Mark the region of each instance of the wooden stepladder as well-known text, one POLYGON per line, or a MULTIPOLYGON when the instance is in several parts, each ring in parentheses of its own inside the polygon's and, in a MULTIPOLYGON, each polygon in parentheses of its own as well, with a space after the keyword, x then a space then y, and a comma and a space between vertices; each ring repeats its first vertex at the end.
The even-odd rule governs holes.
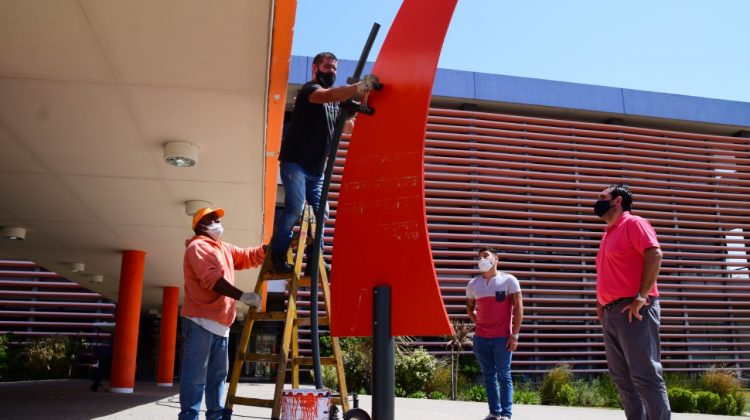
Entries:
MULTIPOLYGON (((296 389, 300 387, 299 378, 300 366, 312 366, 312 357, 299 357, 299 327, 310 326, 310 318, 298 318, 296 297, 301 287, 310 287, 311 277, 302 275, 302 265, 305 246, 308 242, 308 232, 315 232, 315 218, 311 206, 305 205, 300 228, 287 252, 287 260, 293 267, 292 272, 284 274, 273 273, 270 252, 266 257, 259 274, 255 289, 256 294, 261 292, 266 281, 283 279, 287 280, 288 301, 286 311, 266 312, 257 312, 255 308, 249 309, 232 370, 225 408, 231 411, 235 404, 240 405, 255 406, 272 408, 272 419, 280 419, 282 394, 285 383, 287 363, 291 364, 291 388, 296 389), (277 374, 273 399, 242 397, 237 395, 237 388, 244 362, 264 362, 277 364, 277 374), (252 353, 248 351, 252 329, 256 321, 284 321, 280 352, 276 353, 252 353)), ((321 365, 335 365, 339 389, 339 393, 332 398, 331 405, 341 405, 344 413, 349 409, 342 355, 338 337, 332 337, 332 357, 321 357, 321 365)), ((330 289, 322 254, 319 260, 319 283, 323 296, 325 316, 319 317, 319 326, 329 326, 330 302, 330 289)))

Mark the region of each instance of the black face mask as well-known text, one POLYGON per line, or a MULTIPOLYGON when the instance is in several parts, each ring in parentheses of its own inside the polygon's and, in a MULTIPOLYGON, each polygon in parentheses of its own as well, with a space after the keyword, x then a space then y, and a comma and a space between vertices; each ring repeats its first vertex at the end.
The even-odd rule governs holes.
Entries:
POLYGON ((324 73, 318 72, 317 75, 317 79, 320 84, 323 88, 327 88, 331 87, 335 83, 336 77, 335 73, 331 72, 332 73, 324 73))
POLYGON ((604 216, 611 208, 610 200, 597 200, 594 204, 593 206, 595 214, 600 218, 604 216))

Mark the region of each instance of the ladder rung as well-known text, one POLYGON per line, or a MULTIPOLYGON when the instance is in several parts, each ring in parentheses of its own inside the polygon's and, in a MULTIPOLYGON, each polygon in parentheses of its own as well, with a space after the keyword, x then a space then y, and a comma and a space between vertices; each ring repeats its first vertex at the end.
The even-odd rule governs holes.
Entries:
POLYGON ((310 287, 311 285, 311 277, 309 276, 302 276, 297 280, 298 287, 310 287))
POLYGON ((270 271, 263 273, 261 277, 260 275, 260 280, 264 281, 273 280, 288 280, 292 278, 293 274, 293 272, 283 273, 281 274, 270 271))
MULTIPOLYGON (((296 326, 310 326, 311 324, 311 319, 309 318, 298 318, 294 320, 296 326)), ((319 317, 319 322, 318 320, 319 325, 329 325, 329 318, 327 317, 319 317)))
POLYGON ((263 353, 248 353, 244 355, 244 360, 248 362, 258 362, 279 363, 279 354, 263 353))
MULTIPOLYGON (((229 389, 234 388, 233 395, 227 395, 227 403, 240 405, 272 408, 272 418, 277 418, 280 414, 280 395, 276 395, 274 399, 240 397, 236 395, 236 389, 244 362, 274 363, 277 367, 277 381, 283 380, 291 369, 293 375, 298 374, 299 366, 312 366, 313 357, 299 357, 299 344, 310 342, 306 335, 311 324, 310 313, 311 307, 309 303, 301 302, 312 294, 309 289, 313 283, 310 276, 305 276, 298 265, 294 271, 281 274, 273 272, 270 254, 264 261, 258 279, 258 291, 265 281, 286 280, 284 296, 285 305, 294 306, 292 310, 285 309, 278 311, 257 312, 253 309, 247 312, 247 319, 243 331, 243 339, 239 346, 245 347, 238 354, 234 364, 229 389), (249 348, 253 321, 280 321, 285 322, 281 338, 282 345, 277 353, 248 352, 249 348), (295 301, 291 301, 293 288, 295 301)), ((313 243, 313 235, 306 234, 311 227, 310 222, 314 220, 311 207, 306 205, 300 227, 295 233, 291 244, 292 248, 285 253, 284 257, 292 264, 290 256, 294 255, 294 262, 298 263, 305 245, 313 243), (306 236, 302 242, 300 233, 306 236)), ((313 281, 319 281, 321 286, 318 293, 323 296, 319 301, 319 325, 327 327, 330 323, 328 302, 325 298, 329 279, 329 273, 321 273, 319 278, 313 281)), ((343 369, 343 362, 339 356, 339 360, 334 356, 320 357, 321 364, 343 369)), ((339 393, 332 393, 331 398, 332 404, 348 406, 348 401, 339 393)))
MULTIPOLYGON (((292 248, 297 249, 299 241, 299 235, 295 234, 290 244, 292 248)), ((305 240, 306 245, 312 244, 314 239, 312 235, 306 235, 306 242, 305 240)))
POLYGON ((270 312, 255 312, 248 315, 247 319, 258 320, 270 320, 285 321, 287 313, 284 311, 272 311, 270 312))
POLYGON ((272 399, 248 398, 246 397, 230 396, 231 402, 236 405, 255 406, 260 407, 273 408, 274 400, 272 399))
MULTIPOLYGON (((293 364, 303 366, 313 366, 313 357, 295 357, 291 360, 293 364)), ((321 365, 336 365, 335 357, 320 357, 321 365)))

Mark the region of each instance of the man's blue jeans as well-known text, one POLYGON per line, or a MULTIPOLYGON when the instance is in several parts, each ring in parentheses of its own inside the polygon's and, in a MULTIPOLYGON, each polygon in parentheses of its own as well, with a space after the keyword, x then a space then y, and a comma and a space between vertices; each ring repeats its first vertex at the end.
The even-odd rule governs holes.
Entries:
POLYGON ((182 318, 183 347, 180 375, 180 409, 178 420, 197 420, 199 416, 202 398, 205 390, 206 410, 206 420, 221 420, 224 409, 224 387, 228 370, 228 338, 216 335, 206 330, 188 318, 182 318))
MULTIPOLYGON (((305 201, 311 204, 314 210, 318 209, 322 191, 324 176, 310 173, 296 163, 290 162, 280 162, 280 172, 285 194, 285 208, 279 216, 271 243, 272 251, 276 253, 285 253, 288 249, 293 237, 293 229, 299 220, 304 208, 305 201)), ((326 205, 324 219, 328 219, 328 206, 326 205)))
POLYGON ((501 416, 512 417, 513 386, 511 374, 511 363, 512 353, 506 349, 508 337, 496 338, 486 338, 475 336, 473 342, 473 351, 478 360, 482 370, 490 413, 501 416))

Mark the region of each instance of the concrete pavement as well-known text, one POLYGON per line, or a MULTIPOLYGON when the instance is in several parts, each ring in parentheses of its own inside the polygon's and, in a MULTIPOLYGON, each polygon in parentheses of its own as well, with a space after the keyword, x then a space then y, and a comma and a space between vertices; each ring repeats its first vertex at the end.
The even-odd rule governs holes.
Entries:
MULTIPOLYGON (((88 388, 91 382, 86 380, 49 380, 30 382, 0 383, 0 418, 37 420, 60 419, 86 419, 151 420, 176 419, 179 412, 178 386, 168 387, 157 387, 154 383, 142 382, 136 384, 134 394, 117 394, 106 392, 91 392, 88 388)), ((396 420, 480 420, 489 412, 485 403, 439 400, 396 398, 396 420)), ((626 420, 622 410, 549 406, 525 405, 516 404, 514 408, 513 420, 626 420)), ((239 396, 269 398, 273 395, 273 384, 240 384, 239 396)), ((269 419, 271 411, 264 408, 235 406, 233 419, 269 419)), ((672 420, 727 420, 732 417, 697 414, 686 414, 678 413, 672 416, 672 420)), ((360 407, 371 413, 371 397, 360 396, 360 407)))

